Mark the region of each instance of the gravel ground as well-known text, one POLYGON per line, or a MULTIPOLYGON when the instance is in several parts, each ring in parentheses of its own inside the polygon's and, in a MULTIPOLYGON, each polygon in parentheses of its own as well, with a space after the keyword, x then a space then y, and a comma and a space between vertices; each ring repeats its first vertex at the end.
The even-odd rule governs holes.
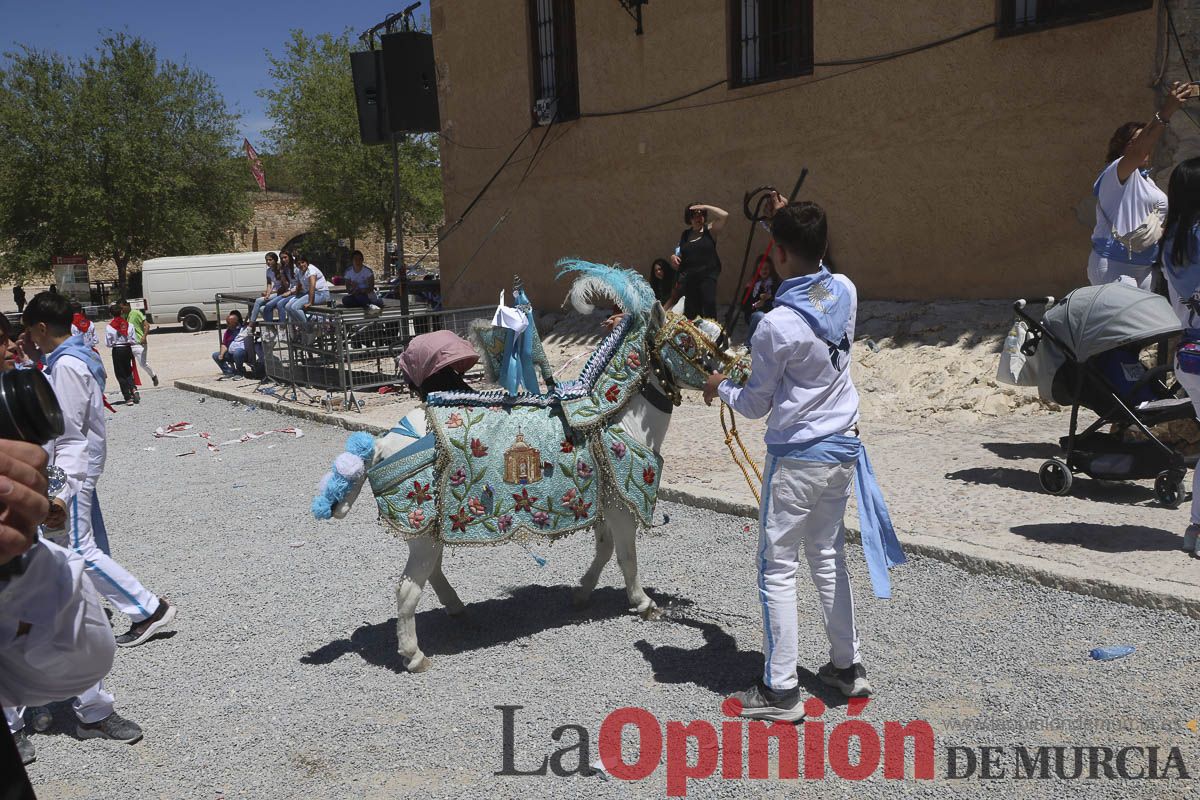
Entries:
MULTIPOLYGON (((516 716, 516 763, 523 769, 576 738, 550 739, 554 727, 576 722, 591 733, 591 760, 597 760, 599 723, 615 707, 642 706, 662 720, 721 720, 720 699, 756 678, 762 662, 752 567, 754 539, 737 519, 670 504, 659 506, 671 519, 639 540, 642 581, 669 613, 664 621, 646 622, 627 612, 618 570, 610 564, 587 612, 571 612, 568 592, 586 566, 592 545, 586 534, 532 550, 549 560, 543 568, 520 546, 448 552, 444 569, 468 607, 466 619, 449 619, 427 589, 416 620, 423 650, 434 660, 431 672, 409 676, 395 654, 394 589, 407 549, 377 525, 369 501, 340 523, 317 523, 307 511, 313 486, 343 443, 346 432, 309 424, 300 440, 276 436, 183 457, 199 440, 152 439, 154 427, 186 419, 218 441, 249 432, 297 424, 290 418, 163 388, 110 419, 110 463, 99 488, 116 558, 152 588, 178 602, 177 632, 119 654, 109 681, 121 712, 143 725, 147 738, 135 746, 73 738, 69 709, 58 706, 55 727, 33 737, 39 759, 29 770, 41 798, 141 798, 650 797, 666 792, 665 769, 637 784, 588 776, 494 777, 502 765, 500 705, 525 706, 516 716)), ((688 796, 894 796, 1185 797, 1191 781, 947 781, 946 746, 1156 745, 1180 747, 1190 773, 1200 771, 1200 736, 1185 725, 1197 715, 1197 621, 964 572, 924 558, 894 572, 895 601, 873 600, 859 550, 850 551, 866 659, 878 693, 861 716, 879 729, 885 721, 927 720, 937 733, 937 781, 850 781, 708 780, 692 782, 688 796), (1090 647, 1116 643, 1137 645, 1134 656, 1106 664, 1087 659, 1090 647)), ((800 581, 802 683, 829 702, 827 731, 848 717, 845 703, 818 686, 810 672, 827 659, 811 584, 800 581)))

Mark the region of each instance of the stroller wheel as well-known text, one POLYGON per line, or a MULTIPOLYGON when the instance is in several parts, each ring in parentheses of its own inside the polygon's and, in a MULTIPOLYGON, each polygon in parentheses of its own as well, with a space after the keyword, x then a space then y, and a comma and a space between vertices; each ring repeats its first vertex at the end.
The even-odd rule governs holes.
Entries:
POLYGON ((1156 499, 1167 508, 1174 509, 1180 505, 1185 495, 1184 476, 1177 471, 1167 470, 1162 472, 1156 477, 1154 491, 1156 499))
POLYGON ((1059 459, 1051 459, 1044 462, 1039 469, 1039 479, 1042 489, 1048 493, 1061 496, 1069 493, 1073 483, 1073 475, 1067 464, 1059 459))

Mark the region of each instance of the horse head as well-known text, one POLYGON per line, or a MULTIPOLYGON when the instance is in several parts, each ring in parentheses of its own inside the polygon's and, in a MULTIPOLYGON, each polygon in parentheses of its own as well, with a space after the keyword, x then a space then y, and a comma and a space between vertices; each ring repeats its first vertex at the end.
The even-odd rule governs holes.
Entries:
POLYGON ((581 313, 591 313, 599 302, 613 304, 626 314, 641 316, 646 328, 650 353, 676 383, 695 388, 702 388, 708 375, 715 371, 726 373, 735 383, 743 384, 750 374, 750 354, 718 347, 723 329, 714 320, 702 318, 690 321, 682 315, 667 311, 656 300, 652 290, 645 278, 635 271, 572 259, 558 261, 559 275, 569 272, 583 273, 574 282, 568 294, 568 302, 581 313))
POLYGON ((711 372, 724 372, 735 384, 744 384, 750 373, 750 357, 748 352, 720 348, 717 344, 721 337, 722 329, 714 320, 703 318, 688 320, 685 316, 671 312, 663 312, 663 321, 655 333, 654 353, 676 382, 694 388, 702 388, 711 372))

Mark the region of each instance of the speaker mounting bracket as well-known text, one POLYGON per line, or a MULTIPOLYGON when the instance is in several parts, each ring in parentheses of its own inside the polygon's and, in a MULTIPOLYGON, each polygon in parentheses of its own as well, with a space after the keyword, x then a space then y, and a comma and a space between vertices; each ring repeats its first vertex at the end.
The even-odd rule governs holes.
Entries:
POLYGON ((644 5, 648 4, 649 0, 618 0, 623 9, 635 20, 636 24, 635 34, 641 36, 644 32, 643 28, 642 9, 644 5))

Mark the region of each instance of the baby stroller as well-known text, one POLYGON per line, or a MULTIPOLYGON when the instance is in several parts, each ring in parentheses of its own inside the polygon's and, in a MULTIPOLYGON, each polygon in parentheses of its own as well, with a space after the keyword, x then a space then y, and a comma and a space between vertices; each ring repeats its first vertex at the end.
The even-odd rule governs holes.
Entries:
POLYGON ((1118 283, 1079 288, 1057 302, 1048 297, 1034 302, 1046 305, 1040 321, 1027 311, 1025 299, 1013 304, 1017 316, 1029 326, 1029 335, 1020 351, 1031 360, 1041 398, 1071 408, 1069 435, 1060 439, 1064 457, 1046 460, 1038 470, 1042 490, 1058 496, 1070 493, 1075 472, 1100 480, 1135 480, 1155 478, 1154 497, 1165 506, 1175 509, 1185 497, 1184 480, 1188 467, 1195 468, 1197 457, 1184 457, 1154 435, 1150 428, 1166 422, 1196 418, 1192 404, 1180 387, 1166 383, 1170 366, 1145 367, 1139 357, 1144 349, 1157 343, 1164 353, 1168 338, 1182 334, 1182 326, 1167 299, 1128 285, 1118 283), (1081 406, 1095 412, 1098 419, 1084 430, 1078 431, 1081 406))

